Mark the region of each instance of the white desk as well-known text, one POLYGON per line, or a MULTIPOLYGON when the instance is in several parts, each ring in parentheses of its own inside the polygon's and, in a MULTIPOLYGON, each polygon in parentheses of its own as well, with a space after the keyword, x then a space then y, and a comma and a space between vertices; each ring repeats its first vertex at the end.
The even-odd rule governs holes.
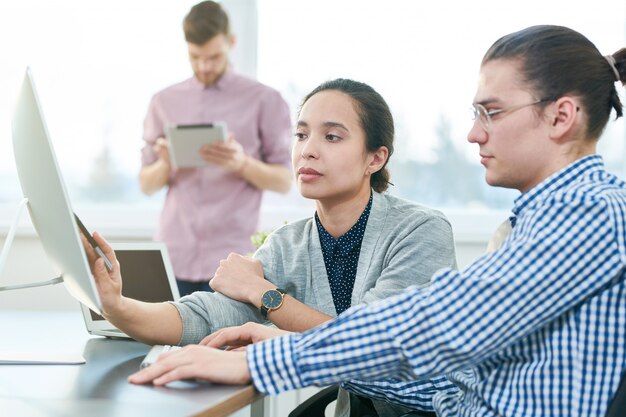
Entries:
POLYGON ((0 351, 17 351, 39 352, 44 345, 48 352, 80 353, 88 361, 82 365, 0 365, 0 408, 2 416, 106 417, 145 416, 207 416, 215 417, 226 416, 250 404, 253 417, 264 415, 264 401, 252 386, 229 386, 178 382, 167 387, 138 386, 127 383, 127 377, 136 371, 149 347, 138 342, 123 340, 113 340, 87 335, 80 312, 44 312, 0 311, 0 351))

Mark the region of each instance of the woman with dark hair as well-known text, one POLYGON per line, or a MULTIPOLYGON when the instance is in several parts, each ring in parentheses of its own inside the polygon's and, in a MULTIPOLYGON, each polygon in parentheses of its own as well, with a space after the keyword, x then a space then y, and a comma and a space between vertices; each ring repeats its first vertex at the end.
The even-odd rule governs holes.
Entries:
MULTIPOLYGON (((292 331, 305 331, 334 318, 351 306, 370 303, 398 294, 409 286, 428 287, 430 277, 441 268, 456 267, 453 238, 450 224, 441 213, 382 192, 387 189, 389 176, 386 166, 393 151, 394 127, 392 115, 384 99, 368 85, 347 79, 338 79, 322 84, 305 97, 298 115, 292 159, 298 187, 303 197, 315 200, 316 210, 314 217, 286 224, 271 234, 252 259, 234 253, 221 263, 210 283, 216 293, 196 292, 175 303, 151 304, 125 298, 120 293, 119 270, 100 276, 95 268, 105 317, 134 338, 151 343, 182 345, 201 342, 204 337, 224 327, 252 322, 263 323, 269 320, 279 328, 292 331)), ((403 384, 402 392, 417 395, 425 408, 430 407, 432 391, 451 386, 445 379, 403 384)), ((384 415, 401 414, 405 409, 392 410, 384 401, 373 405, 384 415)), ((342 409, 349 399, 341 392, 338 409, 342 409)))
POLYGON ((213 289, 231 298, 262 308, 262 295, 277 288, 284 290, 286 295, 270 293, 285 302, 278 308, 268 308, 267 317, 280 328, 293 331, 307 330, 341 313, 354 304, 365 303, 397 294, 399 289, 412 285, 427 285, 429 275, 446 264, 454 264, 454 253, 449 225, 439 212, 382 193, 387 189, 389 176, 386 166, 393 149, 394 125, 391 113, 383 98, 368 85, 347 79, 337 79, 320 85, 304 98, 298 117, 292 154, 293 165, 299 190, 304 197, 315 200, 317 208, 314 217, 286 225, 273 233, 255 255, 255 260, 234 253, 221 262, 211 283, 213 289))
MULTIPOLYGON (((308 385, 325 385, 347 380, 344 386, 359 393, 368 385, 392 393, 399 382, 445 374, 460 390, 435 393, 432 401, 438 416, 604 416, 626 369, 626 183, 605 170, 602 158, 596 154, 596 145, 613 109, 620 117, 623 111, 614 84, 626 81, 626 48, 605 58, 586 37, 570 29, 556 26, 534 26, 501 38, 489 49, 482 63, 474 106, 475 122, 467 137, 470 143, 477 144, 488 184, 516 189, 522 192, 513 205, 512 231, 498 249, 481 257, 463 270, 445 269, 435 274, 428 289, 410 288, 399 296, 347 311, 335 320, 303 334, 293 333, 247 346, 246 352, 225 352, 198 345, 166 357, 130 379, 134 382, 162 384, 177 378, 198 377, 230 383, 252 381, 260 392, 271 394, 308 385), (183 365, 202 356, 204 365, 196 370, 183 365)), ((229 339, 240 343, 264 338, 250 333, 251 326, 229 330, 229 339)), ((420 409, 418 401, 397 397, 401 403, 420 409)))

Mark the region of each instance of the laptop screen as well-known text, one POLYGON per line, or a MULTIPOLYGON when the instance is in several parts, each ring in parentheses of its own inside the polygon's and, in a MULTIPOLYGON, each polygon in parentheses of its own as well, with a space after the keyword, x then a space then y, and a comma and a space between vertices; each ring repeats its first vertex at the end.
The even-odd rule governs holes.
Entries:
MULTIPOLYGON (((122 289, 122 294, 127 297, 147 302, 153 302, 174 301, 178 299, 178 295, 175 289, 173 290, 168 272, 169 266, 164 265, 164 257, 161 249, 157 247, 150 249, 115 249, 116 256, 120 264, 123 284, 122 289)), ((92 321, 105 320, 103 317, 90 310, 92 321)))

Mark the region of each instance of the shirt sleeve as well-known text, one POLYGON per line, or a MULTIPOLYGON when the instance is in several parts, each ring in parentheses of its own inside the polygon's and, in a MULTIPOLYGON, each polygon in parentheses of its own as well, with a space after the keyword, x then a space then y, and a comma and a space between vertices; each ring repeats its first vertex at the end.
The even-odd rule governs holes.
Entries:
MULTIPOLYGON (((385 265, 374 286, 363 295, 362 303, 369 304, 398 294, 414 284, 422 288, 428 286, 433 275, 442 268, 456 268, 456 260, 452 229, 449 223, 441 214, 429 214, 425 216, 408 216, 393 226, 398 230, 397 235, 392 244, 384 251, 385 265)), ((352 380, 343 384, 342 387, 360 395, 397 404, 416 409, 432 411, 432 396, 438 391, 458 391, 457 387, 443 376, 428 379, 411 381, 392 379, 382 381, 352 380)))
POLYGON ((353 380, 341 384, 342 388, 363 396, 414 409, 426 411, 434 411, 433 402, 433 395, 443 391, 451 393, 455 393, 459 391, 458 387, 447 379, 444 375, 440 377, 421 380, 414 380, 408 381, 395 378, 391 378, 379 381, 361 380, 353 380))
POLYGON ((614 223, 604 200, 580 200, 557 202, 533 209, 517 222, 512 235, 499 250, 480 258, 462 272, 449 269, 438 272, 429 289, 410 288, 402 294, 370 305, 354 307, 337 318, 303 334, 290 335, 247 347, 248 363, 255 386, 262 392, 273 394, 307 385, 326 385, 353 379, 377 381, 390 378, 401 380, 424 379, 455 370, 469 368, 486 360, 543 327, 609 285, 624 268, 624 250, 618 243, 614 223))
POLYGON ((201 292, 196 292, 182 298, 177 302, 172 302, 179 312, 181 318, 183 331, 178 345, 184 345, 192 343, 198 343, 206 336, 222 328, 232 326, 238 326, 250 321, 262 323, 263 321, 259 311, 251 305, 229 298, 219 293, 201 292))
POLYGON ((261 107, 259 117, 259 134, 261 141, 261 158, 264 163, 283 165, 287 167, 291 166, 290 148, 292 131, 289 107, 278 92, 273 91, 269 94, 267 94, 261 107))
POLYGON ((144 145, 141 150, 142 160, 142 166, 150 165, 156 161, 158 157, 154 152, 152 148, 158 138, 164 136, 164 125, 163 118, 159 116, 158 105, 158 96, 155 95, 151 100, 149 105, 147 114, 144 120, 144 128, 143 137, 144 145))

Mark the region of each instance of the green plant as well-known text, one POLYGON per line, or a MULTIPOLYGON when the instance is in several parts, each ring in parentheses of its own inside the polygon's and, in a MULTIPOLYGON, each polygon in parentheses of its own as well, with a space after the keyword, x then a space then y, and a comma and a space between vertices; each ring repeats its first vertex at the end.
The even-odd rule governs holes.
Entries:
MULTIPOLYGON (((257 249, 261 247, 265 241, 266 239, 275 229, 272 229, 268 231, 258 231, 253 234, 250 238, 251 243, 254 245, 255 249, 257 249)), ((285 220, 283 224, 289 223, 285 220)))
POLYGON ((272 231, 256 231, 250 238, 252 244, 254 245, 255 249, 257 249, 261 246, 262 246, 267 237, 271 232, 272 231))

